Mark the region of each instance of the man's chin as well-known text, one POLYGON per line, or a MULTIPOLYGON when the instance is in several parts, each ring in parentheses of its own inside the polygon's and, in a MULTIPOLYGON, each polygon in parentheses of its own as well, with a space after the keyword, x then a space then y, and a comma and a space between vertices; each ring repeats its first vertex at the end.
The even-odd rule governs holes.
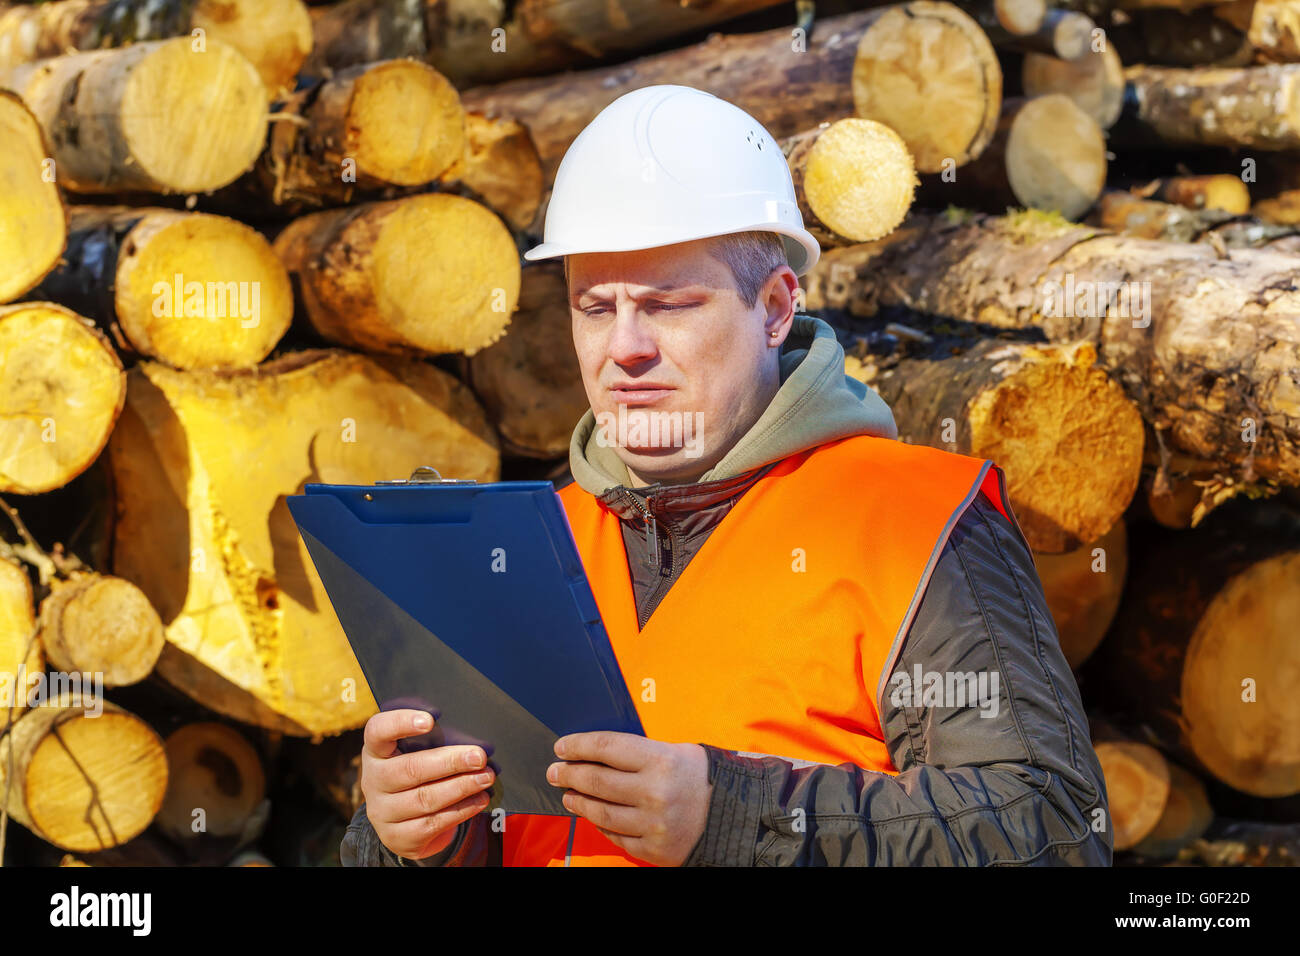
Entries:
POLYGON ((645 483, 661 482, 672 483, 692 482, 714 465, 701 451, 684 448, 633 448, 623 447, 615 450, 621 461, 645 483))

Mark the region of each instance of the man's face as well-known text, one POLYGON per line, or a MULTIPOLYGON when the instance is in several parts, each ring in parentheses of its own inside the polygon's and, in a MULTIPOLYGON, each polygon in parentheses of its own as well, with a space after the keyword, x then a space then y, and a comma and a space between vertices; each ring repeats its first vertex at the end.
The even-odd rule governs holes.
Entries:
POLYGON ((706 239, 643 250, 569 255, 569 289, 574 343, 587 396, 597 421, 597 440, 612 446, 632 474, 633 484, 693 481, 720 461, 768 406, 779 385, 778 353, 791 325, 798 282, 788 265, 773 270, 752 309, 741 301, 728 265, 708 254, 706 239))

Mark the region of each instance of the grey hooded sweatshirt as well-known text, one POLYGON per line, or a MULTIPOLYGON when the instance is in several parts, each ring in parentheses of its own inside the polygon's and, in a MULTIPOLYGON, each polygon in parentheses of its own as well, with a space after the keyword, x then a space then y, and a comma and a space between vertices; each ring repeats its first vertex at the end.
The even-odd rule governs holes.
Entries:
MULTIPOLYGON (((897 775, 721 749, 704 741, 712 787, 707 824, 684 865, 714 866, 897 865, 1111 865, 1113 844, 1104 784, 1076 682, 1068 667, 1024 535, 981 495, 975 496, 946 541, 899 654, 894 673, 997 673, 996 693, 976 706, 945 707, 915 700, 902 707, 886 695, 882 726, 897 775)), ((897 438, 891 411, 876 393, 844 373, 844 353, 827 323, 800 313, 782 351, 779 391, 761 417, 720 462, 695 483, 630 487, 626 468, 613 450, 595 441, 595 416, 589 409, 575 429, 569 454, 573 479, 620 517, 641 627, 733 504, 776 462, 807 449, 859 433, 897 438)), ((379 842, 360 807, 340 848, 343 865, 489 865, 500 861, 500 835, 491 833, 482 814, 462 826, 445 851, 420 861, 400 859, 379 842)))

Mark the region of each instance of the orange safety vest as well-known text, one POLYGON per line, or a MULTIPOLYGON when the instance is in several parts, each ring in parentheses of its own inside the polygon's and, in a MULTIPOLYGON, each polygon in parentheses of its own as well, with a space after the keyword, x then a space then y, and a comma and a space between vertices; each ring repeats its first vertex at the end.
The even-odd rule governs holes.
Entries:
MULTIPOLYGON (((990 461, 863 434, 840 440, 785 458, 752 485, 714 529, 640 631, 619 518, 574 482, 559 492, 614 653, 648 738, 669 742, 707 743, 728 750, 796 758, 833 765, 848 762, 868 770, 897 774, 882 735, 880 701, 901 646, 937 560, 957 520, 980 491, 1013 523, 998 468, 990 461)), ((510 865, 649 865, 626 854, 586 820, 578 817, 570 849, 571 817, 512 814, 503 821, 503 864, 510 865)))

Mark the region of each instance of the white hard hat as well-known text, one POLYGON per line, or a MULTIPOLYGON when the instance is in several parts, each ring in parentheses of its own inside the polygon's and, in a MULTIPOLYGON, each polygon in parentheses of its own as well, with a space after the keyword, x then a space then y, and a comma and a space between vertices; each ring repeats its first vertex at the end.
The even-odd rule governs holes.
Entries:
POLYGON ((570 145, 559 166, 545 218, 543 242, 523 254, 530 261, 581 253, 643 249, 756 229, 781 234, 789 267, 798 275, 808 272, 821 256, 818 242, 804 227, 787 161, 777 143, 762 125, 738 107, 707 92, 680 85, 653 85, 624 94, 600 112, 570 145))

